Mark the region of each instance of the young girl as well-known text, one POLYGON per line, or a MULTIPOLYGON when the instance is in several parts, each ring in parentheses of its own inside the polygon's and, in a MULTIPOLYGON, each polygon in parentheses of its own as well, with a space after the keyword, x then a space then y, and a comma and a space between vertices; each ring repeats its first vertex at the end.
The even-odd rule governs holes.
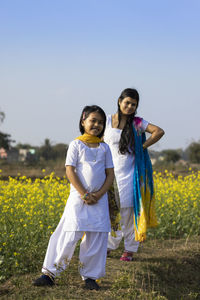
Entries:
MULTIPOLYGON (((135 241, 134 232, 134 217, 135 219, 135 228, 138 228, 136 214, 138 219, 142 208, 141 191, 137 189, 140 179, 138 174, 142 175, 143 169, 139 174, 141 163, 137 161, 137 169, 135 172, 136 163, 135 159, 136 149, 136 142, 139 140, 140 144, 137 157, 142 158, 144 163, 143 156, 147 157, 146 148, 158 141, 163 136, 164 132, 161 128, 146 121, 141 118, 135 116, 139 101, 139 93, 134 89, 127 88, 122 92, 118 100, 118 111, 113 115, 108 115, 104 137, 104 141, 109 145, 111 150, 113 159, 115 176, 118 190, 121 221, 121 230, 116 231, 113 237, 110 233, 108 240, 108 252, 117 248, 117 247, 124 236, 124 252, 119 260, 126 261, 131 261, 134 252, 138 251, 139 242, 135 241), (145 131, 151 134, 149 138, 144 142, 140 141, 143 132, 145 131), (134 202, 138 197, 138 201, 135 205, 140 207, 134 207, 134 202)), ((142 237, 136 239, 142 241, 144 238, 144 234, 142 237)), ((145 227, 146 223, 141 225, 145 227)))
POLYGON ((43 275, 34 281, 34 285, 38 286, 49 285, 53 285, 55 276, 59 275, 60 272, 65 269, 73 255, 77 242, 81 239, 79 258, 80 260, 80 273, 87 289, 100 289, 95 280, 105 275, 105 266, 106 262, 108 233, 110 230, 110 224, 107 191, 113 182, 114 176, 112 158, 109 146, 101 140, 104 133, 106 121, 106 116, 104 112, 100 107, 94 105, 85 107, 81 115, 79 126, 82 135, 71 142, 68 149, 66 160, 66 173, 70 183, 70 194, 62 217, 55 231, 51 236, 45 258, 42 270, 43 275))

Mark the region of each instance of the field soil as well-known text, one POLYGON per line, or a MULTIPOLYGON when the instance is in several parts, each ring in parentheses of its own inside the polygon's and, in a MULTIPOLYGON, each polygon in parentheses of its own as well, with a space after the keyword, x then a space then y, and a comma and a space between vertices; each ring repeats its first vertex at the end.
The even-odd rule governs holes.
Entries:
POLYGON ((50 162, 50 164, 46 166, 37 166, 39 167, 32 166, 28 166, 21 164, 23 163, 15 164, 8 164, 0 165, 1 173, 1 178, 7 180, 9 176, 14 177, 25 176, 29 178, 35 179, 36 178, 42 178, 54 172, 55 176, 57 176, 61 178, 66 175, 65 167, 64 164, 63 160, 56 163, 54 163, 50 162))
POLYGON ((111 252, 107 260, 107 268, 106 276, 99 281, 101 287, 99 291, 88 291, 83 288, 83 282, 78 273, 78 246, 68 269, 57 279, 55 287, 34 287, 31 282, 40 275, 40 270, 36 273, 26 274, 18 276, 13 275, 10 279, 0 284, 0 299, 81 299, 85 300, 94 299, 100 300, 135 299, 160 299, 179 300, 200 299, 200 237, 193 237, 193 238, 170 240, 149 240, 140 245, 139 251, 135 254, 133 262, 121 262, 119 259, 123 249, 123 243, 118 250, 111 252))

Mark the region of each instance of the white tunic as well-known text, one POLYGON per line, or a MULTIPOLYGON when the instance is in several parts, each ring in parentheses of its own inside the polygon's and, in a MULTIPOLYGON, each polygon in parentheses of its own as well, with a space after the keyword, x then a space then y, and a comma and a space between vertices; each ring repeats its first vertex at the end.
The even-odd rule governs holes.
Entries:
MULTIPOLYGON (((118 188, 120 200, 120 207, 123 208, 129 207, 133 207, 133 177, 134 171, 135 155, 132 153, 121 154, 119 151, 119 143, 122 131, 121 129, 115 128, 112 127, 112 115, 107 115, 106 129, 104 135, 104 140, 110 147, 113 159, 115 176, 118 188)), ((148 122, 142 119, 141 131, 144 131, 148 125, 148 122)))
MULTIPOLYGON (((109 147, 106 143, 100 143, 97 148, 91 148, 87 146, 79 140, 75 140, 70 143, 67 154, 65 165, 70 165, 75 167, 75 170, 84 188, 89 192, 94 192, 99 190, 105 182, 106 176, 105 169, 109 168, 113 168, 112 156, 109 147)), ((106 232, 110 232, 110 223, 107 192, 103 197, 99 199, 97 203, 93 205, 89 205, 85 204, 77 190, 76 190, 71 183, 70 188, 70 193, 64 213, 65 217, 64 227, 66 231, 85 231, 106 232)))

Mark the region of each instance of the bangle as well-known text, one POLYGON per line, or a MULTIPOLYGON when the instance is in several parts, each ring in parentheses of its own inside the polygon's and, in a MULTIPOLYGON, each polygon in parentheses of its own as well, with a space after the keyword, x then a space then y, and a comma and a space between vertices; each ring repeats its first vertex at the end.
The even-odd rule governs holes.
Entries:
POLYGON ((87 191, 81 198, 84 200, 89 194, 87 191))

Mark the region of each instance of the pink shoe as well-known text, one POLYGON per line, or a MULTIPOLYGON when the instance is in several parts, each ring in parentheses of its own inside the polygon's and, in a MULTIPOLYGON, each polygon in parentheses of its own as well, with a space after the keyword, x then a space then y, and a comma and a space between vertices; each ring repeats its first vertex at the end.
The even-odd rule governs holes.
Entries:
POLYGON ((133 260, 133 253, 131 252, 124 251, 124 252, 121 257, 120 260, 121 261, 125 261, 129 262, 133 260))

